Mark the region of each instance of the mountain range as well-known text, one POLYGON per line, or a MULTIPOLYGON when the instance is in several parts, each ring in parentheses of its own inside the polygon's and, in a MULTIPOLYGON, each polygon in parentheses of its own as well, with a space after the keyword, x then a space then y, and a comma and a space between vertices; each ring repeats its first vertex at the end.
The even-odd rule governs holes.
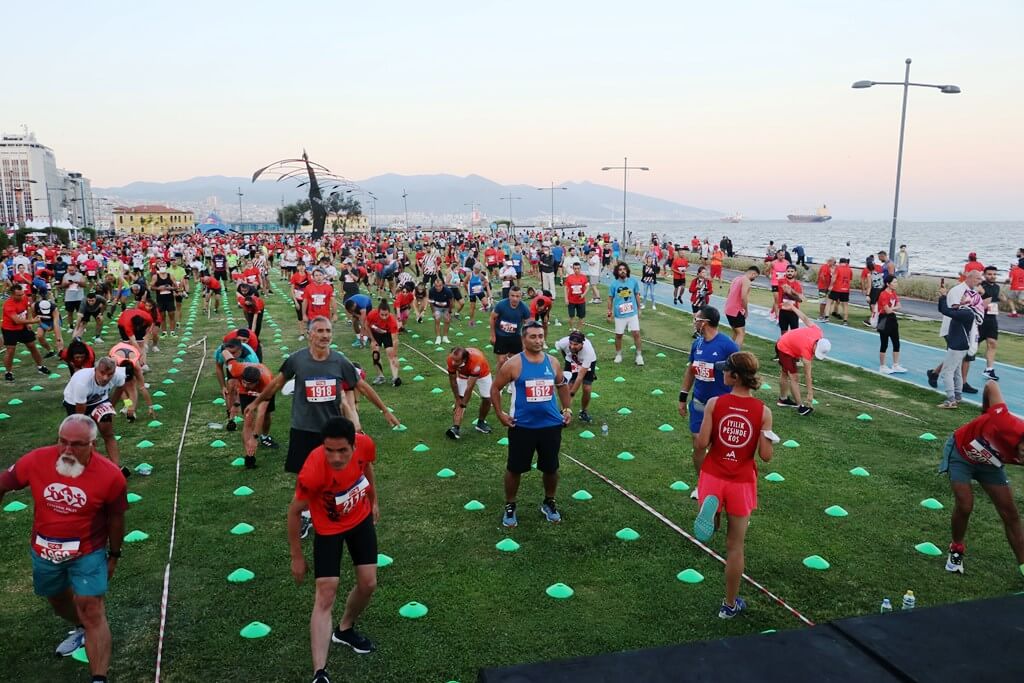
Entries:
MULTIPOLYGON (((421 216, 468 215, 473 202, 483 214, 495 219, 509 217, 508 194, 513 194, 512 211, 514 220, 547 219, 551 212, 551 193, 526 184, 504 185, 478 175, 458 176, 446 174, 422 175, 385 174, 354 182, 356 186, 377 196, 377 213, 382 216, 402 216, 404 212, 402 195, 406 192, 411 223, 421 216)), ((95 188, 93 192, 127 203, 201 203, 213 197, 223 206, 237 206, 239 190, 243 193, 243 202, 248 206, 274 207, 306 196, 296 180, 280 182, 260 180, 253 184, 249 178, 222 176, 206 176, 171 182, 134 182, 121 187, 95 188)), ((555 190, 555 213, 558 221, 621 220, 623 195, 621 189, 584 181, 555 184, 567 190, 555 190)), ((724 215, 722 211, 704 209, 641 194, 628 193, 628 210, 630 219, 647 220, 684 220, 709 219, 724 215)), ((366 196, 359 196, 366 211, 366 196)))

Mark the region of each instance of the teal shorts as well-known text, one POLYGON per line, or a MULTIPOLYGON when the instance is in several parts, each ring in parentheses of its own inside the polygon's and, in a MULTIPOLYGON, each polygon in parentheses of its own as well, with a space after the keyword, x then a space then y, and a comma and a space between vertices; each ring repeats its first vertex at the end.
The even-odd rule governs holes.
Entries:
POLYGON ((942 459, 939 468, 940 473, 948 472, 951 483, 970 483, 972 479, 977 481, 981 484, 998 485, 1008 485, 1009 482, 1005 472, 1005 467, 996 467, 992 465, 975 463, 964 458, 959 452, 951 435, 944 446, 942 459))
POLYGON ((30 554, 32 558, 34 591, 36 595, 47 597, 59 595, 70 587, 75 595, 93 597, 106 595, 108 586, 106 549, 100 549, 73 560, 61 563, 54 563, 40 557, 30 547, 30 554))

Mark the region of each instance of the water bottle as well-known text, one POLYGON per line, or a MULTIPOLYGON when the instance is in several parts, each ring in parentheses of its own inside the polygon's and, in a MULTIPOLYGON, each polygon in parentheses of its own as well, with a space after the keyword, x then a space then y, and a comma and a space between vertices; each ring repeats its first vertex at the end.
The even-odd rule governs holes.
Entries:
POLYGON ((893 608, 891 602, 889 598, 884 598, 881 604, 880 613, 883 614, 888 614, 893 612, 893 608))
POLYGON ((915 608, 916 604, 916 598, 912 590, 908 590, 904 595, 902 599, 902 610, 911 610, 915 608))
POLYGON ((609 429, 608 424, 604 422, 601 427, 601 432, 602 436, 607 437, 609 433, 609 429))

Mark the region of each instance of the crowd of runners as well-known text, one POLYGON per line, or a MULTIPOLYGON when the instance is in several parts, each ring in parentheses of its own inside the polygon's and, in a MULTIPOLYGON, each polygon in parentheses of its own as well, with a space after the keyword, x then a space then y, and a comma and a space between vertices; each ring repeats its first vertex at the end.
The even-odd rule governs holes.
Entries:
MULTIPOLYGON (((145 381, 150 356, 181 333, 183 302, 201 296, 203 316, 220 319, 225 297, 235 305, 246 322, 217 341, 211 354, 229 431, 240 417, 245 467, 257 467, 257 450, 279 448, 269 432, 279 395, 291 398, 285 471, 295 475, 295 494, 287 513, 292 575, 300 583, 309 571, 302 541, 311 534, 316 589, 310 631, 315 683, 329 683, 326 665, 331 641, 367 653, 376 647, 355 625, 376 589, 378 499, 374 468, 379 443, 363 430, 360 412, 370 402, 391 426, 401 425, 374 388, 389 382, 393 390, 403 387, 397 348, 413 324, 449 348, 445 364, 455 408, 444 435, 458 442, 474 392, 480 401, 472 429, 490 434, 489 413, 509 431, 501 523, 507 528, 518 526, 520 477, 535 464, 543 477, 539 510, 549 524, 563 520, 557 501, 562 430, 576 417, 586 424, 600 359, 583 326, 598 316, 614 327, 614 365, 623 362, 623 335, 630 334, 636 366, 644 366, 641 315, 657 310, 653 286, 662 272, 671 273, 673 304, 690 307, 693 339, 681 377, 677 412, 689 422, 698 507, 693 525, 697 539, 710 539, 725 513, 727 558, 721 618, 732 618, 746 607, 739 594, 747 526, 758 499, 755 458, 770 461, 775 443, 772 410, 752 393, 760 386, 758 357, 743 349, 752 283, 762 272, 754 265, 730 281, 723 311, 709 304, 732 244, 697 241, 685 248, 655 240, 637 250, 638 260, 629 264, 618 242, 605 236, 535 233, 521 235, 448 233, 326 237, 317 241, 294 235, 192 235, 114 238, 66 247, 35 243, 5 255, 3 318, 5 383, 16 383, 13 360, 19 344, 29 349, 38 373, 50 375, 46 360, 58 356, 70 370, 56 444, 31 450, 0 475, 0 495, 29 486, 33 492, 32 573, 36 592, 75 628, 56 650, 66 656, 85 644, 94 681, 105 681, 112 647, 103 599, 121 554, 127 488, 114 433, 117 415, 134 422, 141 399, 152 413, 153 402, 145 381), (294 305, 294 335, 307 346, 291 353, 275 371, 263 363, 264 297, 283 290, 294 305), (490 349, 451 343, 448 334, 454 317, 487 330, 490 349), (345 546, 356 574, 339 623, 332 621, 345 546), (351 327, 351 347, 369 349, 374 375, 336 349, 344 316, 351 327), (103 321, 116 321, 117 338, 103 339, 103 321), (719 331, 724 317, 733 333, 719 331)), ((1007 412, 993 370, 1000 291, 995 272, 970 260, 962 280, 939 298, 947 350, 942 366, 928 374, 945 382, 947 408, 956 408, 967 386, 962 364, 983 340, 990 344, 982 413, 951 435, 942 453, 956 501, 946 570, 964 572, 964 538, 973 503, 970 481, 978 480, 1000 513, 1017 562, 1024 573, 1024 536, 1003 465, 1024 463, 1024 420, 1007 412)), ((852 274, 848 258, 829 259, 817 275, 822 300, 816 321, 807 316, 797 260, 781 249, 766 263, 780 335, 774 349, 781 376, 778 406, 808 417, 814 412, 813 366, 832 350, 822 326, 836 315, 846 323, 852 274)), ((879 331, 882 372, 899 372, 897 266, 881 253, 860 276, 873 309, 866 323, 879 331), (893 366, 885 366, 887 344, 892 343, 893 366)), ((1019 253, 1008 297, 1017 307, 1024 289, 1024 253, 1019 253)))

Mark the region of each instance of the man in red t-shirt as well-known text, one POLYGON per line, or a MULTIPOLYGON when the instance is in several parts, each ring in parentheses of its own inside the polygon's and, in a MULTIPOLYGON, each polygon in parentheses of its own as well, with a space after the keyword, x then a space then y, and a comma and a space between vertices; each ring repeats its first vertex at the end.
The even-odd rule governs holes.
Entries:
POLYGON ((312 281, 304 263, 301 260, 297 265, 297 271, 288 279, 292 289, 292 298, 294 302, 298 322, 299 340, 304 340, 306 330, 305 327, 306 323, 303 317, 303 304, 304 290, 310 285, 312 281))
POLYGON ((303 555, 299 533, 302 512, 308 508, 316 534, 313 546, 313 558, 316 593, 310 624, 314 681, 329 681, 325 667, 331 641, 345 644, 361 655, 377 649, 370 639, 355 631, 355 621, 367 606, 375 590, 377 581, 377 539, 375 526, 380 517, 373 464, 376 458, 376 446, 369 436, 356 433, 354 423, 343 417, 332 417, 326 421, 322 430, 323 445, 310 452, 298 476, 295 495, 288 509, 288 532, 292 576, 300 585, 309 569, 303 555), (332 612, 339 583, 343 545, 347 545, 355 570, 356 582, 347 599, 344 613, 337 628, 332 631, 332 612))
POLYGON ((491 408, 490 393, 492 382, 490 366, 483 353, 478 349, 471 347, 454 347, 448 357, 446 362, 450 385, 455 401, 453 416, 453 425, 446 432, 446 437, 456 440, 461 438, 461 424, 466 408, 475 388, 481 399, 481 403, 477 420, 473 423, 476 430, 485 434, 491 433, 492 429, 485 420, 491 408))
POLYGON ((1010 268, 1007 284, 1009 284, 1008 302, 1011 310, 1009 317, 1016 318, 1020 316, 1019 309, 1024 309, 1024 258, 1019 258, 1016 265, 1010 268))
POLYGON ((2 321, 0 325, 5 351, 4 356, 5 378, 6 382, 13 382, 15 378, 12 371, 15 352, 17 346, 20 342, 27 347, 36 363, 38 372, 45 375, 49 375, 50 371, 43 363, 42 357, 36 346, 36 335, 28 325, 39 322, 39 318, 32 316, 30 299, 26 294, 26 289, 21 284, 14 284, 11 289, 11 297, 3 302, 2 313, 2 321))
POLYGON ((792 329, 782 334, 776 344, 775 349, 780 367, 780 396, 776 404, 781 407, 797 408, 799 416, 810 416, 813 412, 813 379, 812 375, 813 359, 823 360, 831 347, 831 342, 823 337, 823 332, 799 307, 793 310, 806 327, 792 329), (806 403, 801 397, 797 365, 798 359, 803 362, 806 388, 806 403))
POLYGON ((47 598, 56 614, 76 626, 55 651, 60 656, 70 655, 84 644, 93 680, 105 680, 109 664, 111 652, 111 634, 105 613, 104 596, 115 570, 124 534, 124 513, 128 507, 126 482, 117 465, 94 450, 98 429, 90 416, 77 414, 65 417, 59 428, 57 445, 39 448, 24 455, 0 475, 0 502, 7 492, 30 487, 34 506, 31 548, 34 590, 36 594, 47 598))
POLYGON ((974 501, 972 480, 976 480, 990 497, 1002 520, 1007 538, 1015 555, 1019 570, 1024 576, 1024 532, 1005 470, 1007 464, 1024 465, 1024 420, 1011 414, 995 381, 987 381, 983 393, 982 414, 955 431, 946 442, 939 472, 948 472, 955 503, 952 515, 952 536, 946 567, 949 572, 963 573, 964 540, 974 501))
POLYGON ((586 296, 590 287, 588 277, 582 273, 582 265, 578 260, 572 263, 572 273, 564 279, 570 329, 582 329, 582 325, 586 315, 586 296))
POLYGON ((312 274, 313 279, 312 283, 306 286, 302 293, 303 319, 307 321, 320 316, 325 317, 334 322, 336 307, 333 286, 325 282, 325 272, 318 267, 313 269, 312 274))
POLYGON ((977 258, 977 254, 971 251, 968 255, 967 261, 964 265, 960 279, 962 281, 964 280, 967 273, 973 271, 984 272, 984 266, 977 258))
POLYGON ((387 302, 382 300, 379 306, 369 311, 365 316, 363 334, 371 338, 371 350, 373 363, 378 371, 378 375, 373 381, 373 385, 381 384, 385 381, 381 359, 381 348, 383 348, 388 358, 392 379, 392 385, 396 387, 401 386, 402 382, 399 376, 399 364, 395 342, 395 338, 398 334, 398 321, 387 302))
POLYGON ((834 257, 830 257, 826 262, 819 267, 817 278, 817 284, 819 303, 819 322, 827 322, 828 318, 826 311, 828 299, 827 295, 832 282, 832 272, 836 265, 836 261, 834 257))
POLYGON ((686 282, 686 271, 688 267, 688 261, 681 251, 677 251, 671 263, 671 268, 673 280, 673 287, 674 291, 673 298, 673 303, 682 305, 686 290, 685 288, 686 282))
POLYGON ((841 258, 833 273, 828 295, 829 302, 824 316, 828 318, 842 307, 841 317, 844 325, 848 325, 849 296, 853 273, 848 258, 841 258))
POLYGON ((780 330, 780 335, 799 326, 799 320, 795 310, 800 308, 800 304, 803 300, 803 289, 802 284, 797 278, 796 266, 790 264, 787 268, 783 279, 779 281, 776 296, 776 303, 778 310, 778 323, 780 330))

